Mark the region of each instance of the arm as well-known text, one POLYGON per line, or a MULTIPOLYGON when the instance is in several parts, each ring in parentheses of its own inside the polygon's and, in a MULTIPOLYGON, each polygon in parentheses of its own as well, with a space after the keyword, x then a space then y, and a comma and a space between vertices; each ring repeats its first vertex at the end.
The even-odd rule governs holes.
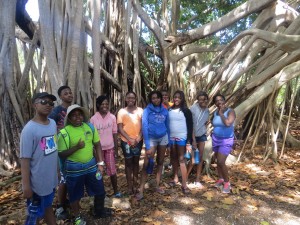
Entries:
MULTIPOLYGON (((142 125, 141 128, 137 138, 135 140, 136 142, 136 146, 143 138, 143 136, 142 125)), ((140 110, 142 110, 141 117, 141 121, 142 119, 143 113, 143 109, 140 110)))
POLYGON ((77 144, 77 145, 74 146, 69 149, 59 151, 58 155, 60 156, 58 157, 65 158, 66 158, 73 154, 75 152, 79 150, 80 149, 85 147, 85 142, 80 139, 77 144))
MULTIPOLYGON (((98 163, 103 161, 102 154, 102 150, 100 142, 101 141, 94 143, 95 150, 96 154, 96 158, 98 163)), ((104 167, 105 166, 100 165, 98 165, 98 168, 101 172, 103 175, 104 167)))
POLYGON ((185 113, 184 113, 186 118, 187 130, 187 143, 190 143, 191 144, 193 140, 192 133, 193 135, 193 124, 192 115, 191 111, 187 108, 185 111, 185 113))
POLYGON ((150 142, 148 130, 149 126, 148 125, 148 111, 146 108, 143 113, 142 120, 142 131, 144 139, 146 150, 149 150, 150 148, 150 142))
POLYGON ((229 117, 225 118, 224 113, 226 110, 226 108, 224 104, 220 106, 219 111, 219 116, 220 116, 222 121, 225 125, 229 127, 230 126, 234 123, 236 116, 234 109, 230 109, 229 114, 228 112, 228 116, 229 117))
POLYGON ((125 132, 123 128, 123 124, 121 123, 119 123, 118 126, 118 132, 127 139, 128 142, 133 143, 135 142, 135 140, 129 137, 127 133, 125 132))
POLYGON ((169 113, 167 109, 167 117, 166 115, 165 125, 167 129, 168 139, 168 145, 170 141, 170 131, 169 122, 170 124, 169 119, 169 113))
POLYGON ((21 174, 22 178, 23 194, 24 198, 26 198, 27 199, 32 197, 33 193, 32 188, 31 190, 30 177, 30 158, 21 158, 21 174))
POLYGON ((116 157, 118 158, 118 134, 116 133, 114 134, 113 135, 114 145, 114 149, 116 157))

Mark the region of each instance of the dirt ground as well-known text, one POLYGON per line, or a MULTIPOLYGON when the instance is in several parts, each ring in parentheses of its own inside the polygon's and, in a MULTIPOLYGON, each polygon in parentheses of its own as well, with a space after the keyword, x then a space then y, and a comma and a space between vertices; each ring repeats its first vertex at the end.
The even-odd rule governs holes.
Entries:
MULTIPOLYGON (((256 157, 249 153, 242 162, 230 165, 230 177, 232 185, 232 194, 222 194, 219 189, 213 187, 216 176, 215 165, 211 165, 212 176, 202 176, 202 182, 205 188, 201 190, 192 190, 191 194, 183 195, 179 186, 171 188, 168 184, 171 178, 171 171, 166 168, 162 184, 167 192, 163 195, 153 192, 154 174, 149 179, 143 200, 137 202, 133 196, 125 196, 120 199, 112 199, 112 191, 108 177, 104 178, 108 198, 106 204, 114 209, 114 214, 112 218, 100 219, 94 219, 90 214, 92 200, 87 197, 81 202, 82 213, 89 224, 152 224, 156 225, 173 224, 193 225, 198 224, 209 225, 214 224, 229 225, 266 225, 270 224, 283 225, 300 225, 300 150, 286 149, 286 153, 276 164, 269 159, 263 164, 262 151, 259 147, 255 149, 256 157)), ((7 178, 1 177, 0 212, 0 224, 24 224, 25 214, 25 202, 22 198, 20 179, 16 178, 17 180, 4 187, 4 183, 8 182, 7 178)), ((118 162, 119 170, 118 180, 121 191, 126 193, 126 181, 124 173, 124 162, 121 157, 118 162)), ((58 224, 73 224, 69 221, 58 221, 58 224)), ((20 171, 14 171, 14 177, 20 175, 20 171)), ((193 173, 189 181, 194 179, 193 173)))

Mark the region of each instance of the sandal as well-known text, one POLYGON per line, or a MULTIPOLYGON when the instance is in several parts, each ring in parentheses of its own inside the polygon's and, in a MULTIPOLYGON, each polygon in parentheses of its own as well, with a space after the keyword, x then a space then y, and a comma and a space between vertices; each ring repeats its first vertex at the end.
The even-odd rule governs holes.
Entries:
POLYGON ((189 194, 191 191, 188 187, 184 188, 183 186, 181 187, 183 194, 189 194))
POLYGON ((180 182, 176 182, 173 180, 168 183, 170 187, 174 187, 180 182))
POLYGON ((165 194, 165 190, 160 187, 156 187, 155 191, 160 194, 165 194))
POLYGON ((138 201, 142 200, 143 198, 143 194, 142 193, 138 193, 135 195, 135 199, 138 201))

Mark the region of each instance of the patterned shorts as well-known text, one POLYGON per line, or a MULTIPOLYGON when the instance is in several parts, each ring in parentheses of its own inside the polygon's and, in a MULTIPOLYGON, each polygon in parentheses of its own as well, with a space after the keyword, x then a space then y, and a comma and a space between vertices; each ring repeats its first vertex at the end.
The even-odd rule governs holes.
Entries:
POLYGON ((106 172, 108 176, 111 176, 116 174, 116 166, 114 153, 114 148, 106 150, 102 150, 102 154, 104 161, 106 165, 106 172))

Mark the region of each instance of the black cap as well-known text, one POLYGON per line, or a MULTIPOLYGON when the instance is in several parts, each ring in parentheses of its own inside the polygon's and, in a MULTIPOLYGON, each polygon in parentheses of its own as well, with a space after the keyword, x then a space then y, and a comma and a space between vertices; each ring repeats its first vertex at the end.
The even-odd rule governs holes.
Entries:
POLYGON ((55 96, 46 92, 40 92, 42 93, 38 93, 34 94, 33 99, 32 97, 32 101, 33 103, 36 99, 40 98, 44 98, 47 97, 51 99, 52 101, 56 101, 57 99, 55 96))

